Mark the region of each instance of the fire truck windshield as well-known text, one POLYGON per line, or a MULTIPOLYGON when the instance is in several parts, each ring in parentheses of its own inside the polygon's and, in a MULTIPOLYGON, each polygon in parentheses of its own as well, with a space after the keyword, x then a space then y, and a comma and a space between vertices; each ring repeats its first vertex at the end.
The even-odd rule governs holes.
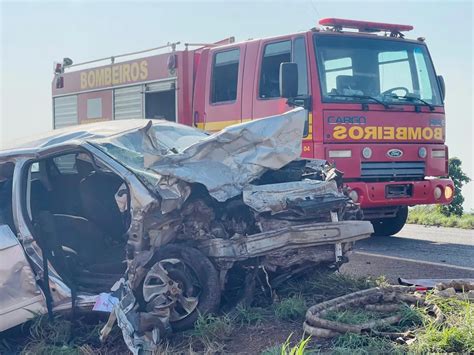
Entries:
POLYGON ((386 38, 369 38, 352 35, 326 34, 316 33, 314 37, 316 54, 323 102, 373 102, 377 100, 385 104, 417 104, 442 105, 442 99, 431 60, 425 45, 411 42, 386 38))

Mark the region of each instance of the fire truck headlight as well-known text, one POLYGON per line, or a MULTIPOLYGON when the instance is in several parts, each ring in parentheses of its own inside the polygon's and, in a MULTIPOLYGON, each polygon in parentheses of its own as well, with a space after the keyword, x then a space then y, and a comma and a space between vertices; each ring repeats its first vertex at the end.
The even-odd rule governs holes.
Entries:
POLYGON ((425 157, 426 159, 427 153, 427 149, 424 147, 420 147, 418 153, 420 158, 424 159, 425 157))
POLYGON ((370 159, 372 155, 372 149, 370 147, 366 147, 362 150, 362 154, 365 159, 370 159))
POLYGON ((437 200, 442 196, 442 191, 441 187, 437 186, 433 191, 434 198, 437 200))
POLYGON ((353 190, 352 189, 349 193, 349 199, 350 197, 353 201, 353 202, 357 203, 359 199, 359 197, 357 191, 353 190))
POLYGON ((453 195, 453 190, 451 186, 446 186, 444 193, 444 195, 446 199, 450 199, 453 195))
POLYGON ((328 154, 329 158, 350 158, 352 155, 352 151, 350 150, 330 150, 328 154))

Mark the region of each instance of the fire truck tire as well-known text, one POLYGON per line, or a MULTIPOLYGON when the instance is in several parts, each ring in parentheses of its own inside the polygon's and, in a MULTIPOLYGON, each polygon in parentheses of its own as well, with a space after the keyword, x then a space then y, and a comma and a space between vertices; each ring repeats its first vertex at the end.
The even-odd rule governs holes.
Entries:
POLYGON ((401 206, 398 211, 396 216, 392 218, 388 218, 376 220, 372 220, 371 222, 373 226, 374 230, 373 236, 391 236, 397 234, 404 226, 406 222, 408 215, 408 206, 401 206))

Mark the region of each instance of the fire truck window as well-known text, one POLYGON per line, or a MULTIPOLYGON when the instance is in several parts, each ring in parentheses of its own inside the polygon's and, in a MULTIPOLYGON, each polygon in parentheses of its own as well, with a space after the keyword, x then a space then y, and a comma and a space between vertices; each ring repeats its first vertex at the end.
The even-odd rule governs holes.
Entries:
POLYGON ((234 49, 228 51, 216 53, 214 59, 212 73, 211 103, 217 103, 222 102, 235 101, 237 97, 238 71, 239 66, 240 50, 238 49, 234 49))
POLYGON ((324 102, 344 102, 371 101, 357 96, 365 95, 375 97, 380 100, 396 104, 417 104, 415 100, 406 100, 405 96, 419 98, 435 105, 442 105, 441 95, 438 89, 436 77, 429 55, 424 45, 403 41, 396 41, 378 38, 366 38, 354 36, 331 36, 319 34, 314 35, 315 50, 320 78, 321 90, 324 102))
POLYGON ((337 87, 339 82, 339 86, 344 85, 341 82, 343 78, 352 77, 353 75, 352 62, 352 58, 348 57, 343 58, 338 58, 324 61, 324 65, 325 81, 326 87, 325 89, 326 93, 343 93, 338 91, 340 90, 343 91, 343 89, 337 87))
MULTIPOLYGON (((411 70, 407 51, 396 51, 394 52, 380 52, 378 56, 379 64, 379 69, 380 91, 381 92, 398 87, 403 87, 409 90, 409 92, 413 92, 413 86, 411 70)), ((404 95, 404 91, 401 91, 400 95, 404 95)), ((398 92, 394 92, 395 94, 399 94, 398 92)))
POLYGON ((95 98, 91 99, 87 99, 87 117, 88 119, 92 119, 101 118, 102 116, 102 99, 100 98, 95 98))
POLYGON ((308 87, 307 68, 306 49, 305 40, 303 37, 299 37, 294 40, 293 45, 293 62, 297 64, 298 70, 298 95, 308 95, 308 87))
POLYGON ((279 84, 279 72, 280 64, 284 62, 291 62, 291 41, 281 41, 283 42, 272 43, 265 46, 264 55, 263 54, 259 88, 259 98, 271 98, 280 97, 279 84))
POLYGON ((431 88, 429 73, 425 59, 424 55, 418 48, 414 50, 414 57, 417 68, 418 79, 420 94, 420 98, 426 99, 433 100, 433 91, 431 88))

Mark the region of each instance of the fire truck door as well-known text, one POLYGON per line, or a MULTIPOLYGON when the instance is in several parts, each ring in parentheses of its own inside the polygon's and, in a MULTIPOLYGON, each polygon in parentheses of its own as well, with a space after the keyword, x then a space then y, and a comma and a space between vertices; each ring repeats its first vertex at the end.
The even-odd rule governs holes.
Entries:
POLYGON ((287 99, 281 98, 279 90, 279 72, 281 63, 288 62, 293 62, 297 64, 298 68, 298 96, 303 97, 308 96, 308 79, 307 56, 305 38, 300 35, 296 37, 263 42, 260 48, 259 55, 257 61, 258 69, 256 73, 255 88, 255 99, 253 107, 253 119, 282 113, 292 109, 286 104, 287 99))
POLYGON ((200 128, 209 131, 217 131, 229 125, 240 123, 242 119, 242 89, 243 61, 245 57, 245 44, 237 46, 222 48, 211 49, 209 53, 209 58, 207 71, 205 101, 205 107, 204 118, 200 128))

